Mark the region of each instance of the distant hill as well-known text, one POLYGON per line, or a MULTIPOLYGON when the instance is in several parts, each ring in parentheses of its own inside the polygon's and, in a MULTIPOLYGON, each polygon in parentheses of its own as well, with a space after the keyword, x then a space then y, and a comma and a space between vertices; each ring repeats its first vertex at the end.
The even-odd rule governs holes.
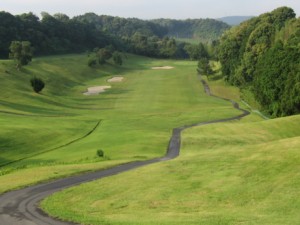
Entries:
POLYGON ((190 19, 184 20, 164 19, 156 19, 150 21, 161 26, 167 30, 167 36, 177 38, 184 39, 188 38, 189 39, 197 39, 204 42, 210 42, 218 39, 222 35, 224 31, 230 28, 230 26, 224 22, 213 19, 190 19))
POLYGON ((194 39, 205 42, 210 42, 218 39, 222 35, 224 31, 230 28, 229 25, 221 21, 213 19, 191 19, 183 20, 167 19, 163 19, 143 20, 135 18, 125 18, 103 15, 97 15, 93 13, 87 13, 80 16, 75 17, 75 20, 91 24, 100 30, 121 37, 131 37, 137 32, 143 35, 150 36, 156 35, 161 38, 166 36, 171 37, 178 39, 194 39))
POLYGON ((252 16, 230 16, 226 17, 223 17, 218 19, 218 20, 228 24, 232 26, 234 26, 238 25, 243 22, 252 18, 254 17, 252 16))

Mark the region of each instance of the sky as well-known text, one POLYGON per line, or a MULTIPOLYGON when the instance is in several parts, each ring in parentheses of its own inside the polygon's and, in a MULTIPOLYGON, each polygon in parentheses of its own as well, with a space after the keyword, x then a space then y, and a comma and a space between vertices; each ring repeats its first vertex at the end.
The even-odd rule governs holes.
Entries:
POLYGON ((282 6, 288 6, 294 9, 298 18, 300 15, 300 0, 216 0, 0 0, 0 11, 5 11, 15 15, 27 12, 32 12, 39 16, 41 12, 45 11, 51 14, 58 13, 63 13, 71 17, 89 12, 93 12, 99 15, 107 15, 123 17, 134 17, 143 19, 166 18, 178 19, 197 18, 219 18, 227 16, 257 16, 263 13, 271 11, 276 8, 282 6))

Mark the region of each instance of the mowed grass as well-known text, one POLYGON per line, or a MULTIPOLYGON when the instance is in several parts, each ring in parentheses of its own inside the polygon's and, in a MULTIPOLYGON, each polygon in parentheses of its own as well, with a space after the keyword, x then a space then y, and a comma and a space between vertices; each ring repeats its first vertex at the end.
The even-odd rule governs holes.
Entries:
POLYGON ((196 62, 187 61, 159 60, 129 55, 121 68, 110 64, 95 69, 87 67, 87 57, 83 55, 66 55, 64 56, 42 57, 33 60, 31 64, 18 71, 14 68, 13 61, 0 61, 0 73, 2 87, 0 93, 0 193, 35 183, 76 173, 96 170, 131 161, 144 160, 151 158, 164 156, 173 128, 187 124, 227 117, 239 114, 228 102, 207 97, 195 73, 196 62), (30 86, 29 81, 32 76, 37 76, 45 80, 46 86, 41 94, 34 94, 30 86), (94 96, 86 96, 82 94, 88 86, 111 85, 111 89, 104 93, 94 96), (124 76, 125 80, 121 83, 108 83, 107 79, 117 75, 124 76), (152 70, 151 66, 174 66, 173 70, 152 70), (101 148, 105 154, 104 158, 97 157, 95 152, 101 148), (95 127, 100 120, 100 126, 95 127))
POLYGON ((299 224, 300 218, 300 153, 300 131, 299 127, 300 116, 289 117, 265 121, 251 122, 238 121, 219 124, 213 124, 184 130, 181 156, 175 160, 149 166, 140 169, 71 188, 55 194, 42 202, 42 207, 50 214, 57 217, 78 222, 82 224, 152 225, 175 224, 231 225, 235 224, 258 225, 292 225, 299 224))

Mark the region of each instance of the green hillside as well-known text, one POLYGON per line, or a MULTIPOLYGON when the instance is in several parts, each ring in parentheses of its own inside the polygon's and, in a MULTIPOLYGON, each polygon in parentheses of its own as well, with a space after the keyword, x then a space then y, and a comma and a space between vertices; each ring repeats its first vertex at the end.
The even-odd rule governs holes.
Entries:
POLYGON ((250 19, 254 17, 252 16, 226 16, 228 17, 224 17, 217 19, 232 26, 235 26, 240 24, 245 21, 250 19))
POLYGON ((290 225, 297 224, 299 220, 300 201, 298 197, 300 193, 299 157, 300 135, 299 124, 300 120, 299 116, 263 121, 252 115, 244 120, 226 123, 202 126, 186 130, 183 135, 183 140, 180 157, 172 161, 157 164, 133 171, 74 187, 53 195, 42 202, 42 207, 51 215, 85 224, 181 224, 230 225, 234 224, 259 225, 279 225, 283 224, 290 225))
POLYGON ((0 192, 51 178, 65 176, 72 173, 97 169, 130 161, 143 160, 164 155, 172 132, 173 128, 187 124, 237 115, 238 111, 234 111, 229 103, 216 99, 208 99, 204 93, 203 88, 195 73, 196 62, 187 61, 158 60, 128 55, 122 67, 117 67, 111 64, 106 64, 93 69, 87 66, 87 55, 66 55, 62 56, 35 58, 32 63, 18 71, 11 61, 0 61, 0 73, 2 87, 0 91, 0 175, 0 192), (29 81, 32 76, 40 77, 45 81, 46 87, 40 94, 36 94, 32 91, 29 81), (109 85, 113 87, 100 95, 88 96, 83 95, 87 88, 100 85, 109 85), (120 83, 107 83, 108 79, 116 75, 123 76, 125 80, 120 83), (165 66, 175 67, 170 70, 152 70, 152 66, 165 66), (101 148, 105 154, 104 158, 97 157, 95 152, 101 148))
POLYGON ((225 31, 231 27, 224 22, 212 19, 189 19, 185 20, 163 19, 157 19, 152 21, 156 24, 158 24, 163 27, 167 30, 167 35, 179 39, 195 39, 199 41, 206 42, 211 42, 220 38, 225 31))
MULTIPOLYGON (((1 162, 0 193, 35 183, 76 173, 98 170, 131 161, 143 160, 164 155, 173 128, 186 124, 228 117, 239 114, 229 103, 206 95, 195 73, 196 62, 189 61, 159 60, 129 55, 122 68, 108 64, 91 69, 87 65, 87 55, 66 55, 37 58, 29 65, 18 71, 11 61, 0 61, 0 71, 3 87, 0 91, 0 126, 0 156, 1 162), (31 90, 29 79, 34 75, 42 78, 47 85, 41 94, 36 94, 31 90), (82 94, 88 87, 111 84, 112 88, 99 95, 86 96, 82 94), (125 80, 120 83, 107 83, 108 79, 115 76, 123 76, 125 80), (153 70, 151 67, 170 66, 175 68, 168 70, 153 70), (106 153, 104 158, 97 157, 96 152, 100 148, 106 153)), ((300 133, 298 128, 299 116, 263 121, 256 116, 252 115, 244 120, 229 123, 210 125, 189 129, 184 132, 180 157, 175 160, 154 165, 69 189, 51 196, 42 203, 44 209, 52 215, 86 224, 238 224, 242 222, 246 224, 295 224, 299 219, 299 158, 300 133)), ((209 81, 214 92, 239 100, 238 89, 224 86, 220 81, 209 81)))
POLYGON ((236 105, 252 110, 243 99, 256 109, 250 115, 240 120, 210 124, 206 123, 184 130, 181 135, 180 155, 176 159, 160 162, 66 189, 44 199, 38 206, 51 216, 80 224, 143 225, 292 225, 299 224, 300 196, 300 143, 299 114, 300 110, 299 23, 292 8, 283 7, 251 19, 229 30, 226 24, 213 20, 190 20, 182 21, 161 19, 149 21, 97 15, 90 13, 70 19, 63 14, 50 15, 44 12, 41 20, 31 13, 14 16, 0 11, 0 40, 7 40, 0 43, 0 57, 7 58, 8 46, 15 37, 25 40, 26 35, 32 39, 38 54, 64 53, 88 50, 85 54, 76 54, 35 57, 29 65, 19 66, 13 60, 0 60, 0 194, 16 189, 73 175, 105 169, 130 162, 154 159, 165 155, 174 128, 233 117, 241 114, 236 105), (39 94, 33 91, 30 81, 34 76, 41 79, 47 84, 39 94), (221 99, 206 94, 197 71, 209 86, 212 93, 221 99), (196 46, 181 42, 188 40, 193 43, 200 39, 213 44, 208 47, 201 43, 196 46), (108 55, 115 51, 123 63, 117 65, 108 55), (197 61, 168 59, 167 58, 189 58, 200 60, 197 67, 197 61), (271 117, 286 117, 264 120, 261 111, 271 117), (157 59, 134 55, 127 52, 166 59, 157 59), (209 61, 208 51, 212 55, 215 61, 209 61), (211 71, 203 69, 202 65, 212 67, 211 71), (122 78, 116 82, 111 82, 111 78, 122 78), (226 101, 222 98, 233 99, 235 102, 226 101), (214 41, 224 32, 219 41, 214 41), (34 32, 29 32, 35 24, 34 32), (88 93, 97 90, 101 93, 88 93))
POLYGON ((296 15, 292 8, 282 7, 268 13, 263 14, 258 17, 253 18, 231 29, 224 34, 220 40, 219 51, 219 58, 222 65, 222 73, 225 79, 232 84, 253 93, 256 99, 261 105, 264 111, 272 117, 276 117, 299 114, 300 112, 300 68, 300 46, 300 18, 296 18, 296 15))

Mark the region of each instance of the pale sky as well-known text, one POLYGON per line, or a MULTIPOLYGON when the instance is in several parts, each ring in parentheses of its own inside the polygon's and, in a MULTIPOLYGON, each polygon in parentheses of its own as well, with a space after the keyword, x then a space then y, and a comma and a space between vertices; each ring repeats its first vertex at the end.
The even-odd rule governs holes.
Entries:
POLYGON ((288 6, 294 9, 298 18, 300 15, 300 0, 216 0, 0 0, 0 11, 6 11, 12 14, 19 14, 27 12, 34 12, 38 17, 43 10, 51 14, 58 13, 64 13, 71 17, 89 12, 93 12, 99 15, 108 15, 124 17, 135 17, 143 19, 164 18, 182 19, 191 18, 218 18, 226 16, 255 16, 272 10, 281 6, 288 6))

